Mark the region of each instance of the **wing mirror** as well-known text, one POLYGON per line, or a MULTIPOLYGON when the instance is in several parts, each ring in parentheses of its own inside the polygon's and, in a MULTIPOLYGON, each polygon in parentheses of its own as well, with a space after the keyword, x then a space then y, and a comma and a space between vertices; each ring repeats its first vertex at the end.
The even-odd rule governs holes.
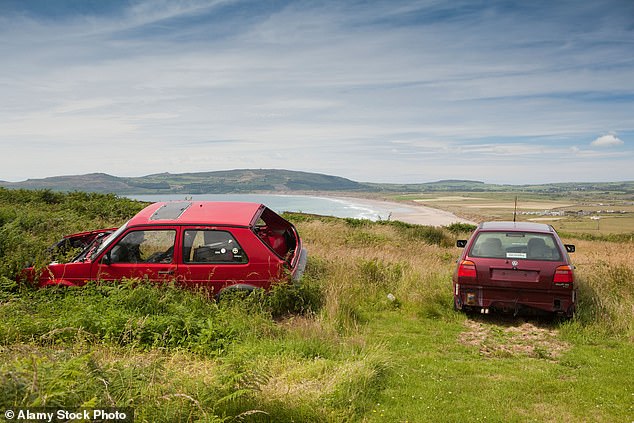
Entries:
POLYGON ((456 246, 460 248, 464 248, 467 244, 467 240, 458 240, 457 239, 456 246))
POLYGON ((101 263, 107 265, 111 265, 112 261, 111 257, 111 253, 109 250, 103 257, 101 261, 101 263))
POLYGON ((570 253, 576 252, 575 251, 575 245, 571 244, 565 244, 566 251, 570 253))

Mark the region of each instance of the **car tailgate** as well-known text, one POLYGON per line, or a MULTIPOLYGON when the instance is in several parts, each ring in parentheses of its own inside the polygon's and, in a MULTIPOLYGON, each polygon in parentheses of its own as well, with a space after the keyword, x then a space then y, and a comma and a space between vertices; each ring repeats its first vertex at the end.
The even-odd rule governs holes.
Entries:
POLYGON ((480 258, 477 263, 477 273, 478 285, 520 288, 545 289, 549 289, 553 288, 553 281, 554 273, 558 263, 551 263, 539 262, 531 260, 488 259, 487 259, 480 258))

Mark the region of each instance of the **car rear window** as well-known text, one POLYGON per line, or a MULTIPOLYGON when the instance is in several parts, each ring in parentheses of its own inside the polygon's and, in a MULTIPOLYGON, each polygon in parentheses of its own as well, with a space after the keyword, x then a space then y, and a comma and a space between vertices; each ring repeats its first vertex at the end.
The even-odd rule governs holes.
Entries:
POLYGON ((561 260, 561 254, 554 237, 550 234, 523 232, 480 232, 470 250, 470 256, 474 257, 491 258, 520 259, 555 261, 561 260))

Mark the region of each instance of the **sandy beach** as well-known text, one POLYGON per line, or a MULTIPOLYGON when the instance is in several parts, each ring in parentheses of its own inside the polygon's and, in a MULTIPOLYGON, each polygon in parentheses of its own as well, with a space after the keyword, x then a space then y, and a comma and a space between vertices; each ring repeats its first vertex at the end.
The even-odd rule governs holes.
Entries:
MULTIPOLYGON (((221 194, 195 195, 196 199, 207 201, 249 201, 262 202, 277 211, 295 211, 337 216, 336 209, 342 210, 347 209, 352 213, 346 215, 361 218, 387 220, 396 220, 408 223, 432 226, 445 226, 455 223, 476 223, 459 217, 450 212, 412 202, 401 202, 353 196, 344 193, 316 192, 269 192, 261 194, 221 194), (283 201, 281 205, 271 201, 273 197, 294 197, 310 199, 327 199, 343 203, 342 205, 331 210, 327 208, 317 211, 312 211, 313 206, 310 202, 302 204, 293 203, 288 201, 283 201)), ((129 197, 137 200, 150 202, 182 200, 182 194, 161 194, 159 195, 139 195, 129 197)))
POLYGON ((388 210, 389 214, 384 218, 392 220, 396 220, 408 223, 432 226, 446 226, 455 223, 461 223, 476 224, 476 222, 461 218, 451 213, 446 211, 425 206, 405 203, 369 199, 354 197, 347 197, 338 196, 332 197, 366 206, 370 208, 382 210, 388 210))

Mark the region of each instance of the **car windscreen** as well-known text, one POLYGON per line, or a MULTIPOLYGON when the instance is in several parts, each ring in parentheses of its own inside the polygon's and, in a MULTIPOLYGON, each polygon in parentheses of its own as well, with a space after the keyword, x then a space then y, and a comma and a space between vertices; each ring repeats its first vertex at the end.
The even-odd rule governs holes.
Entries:
POLYGON ((86 244, 79 254, 77 254, 70 262, 78 262, 86 260, 89 256, 92 257, 92 254, 111 233, 105 232, 96 235, 93 240, 86 244))
POLYGON ((522 232, 510 231, 512 232, 501 231, 497 232, 480 232, 474 242, 470 250, 469 255, 473 257, 492 258, 515 259, 541 260, 548 261, 558 261, 562 259, 561 253, 553 235, 545 233, 522 232))
POLYGON ((125 231, 129 223, 127 222, 114 232, 104 239, 98 249, 97 248, 91 257, 91 260, 95 260, 101 253, 103 251, 115 240, 119 237, 119 235, 125 231))

